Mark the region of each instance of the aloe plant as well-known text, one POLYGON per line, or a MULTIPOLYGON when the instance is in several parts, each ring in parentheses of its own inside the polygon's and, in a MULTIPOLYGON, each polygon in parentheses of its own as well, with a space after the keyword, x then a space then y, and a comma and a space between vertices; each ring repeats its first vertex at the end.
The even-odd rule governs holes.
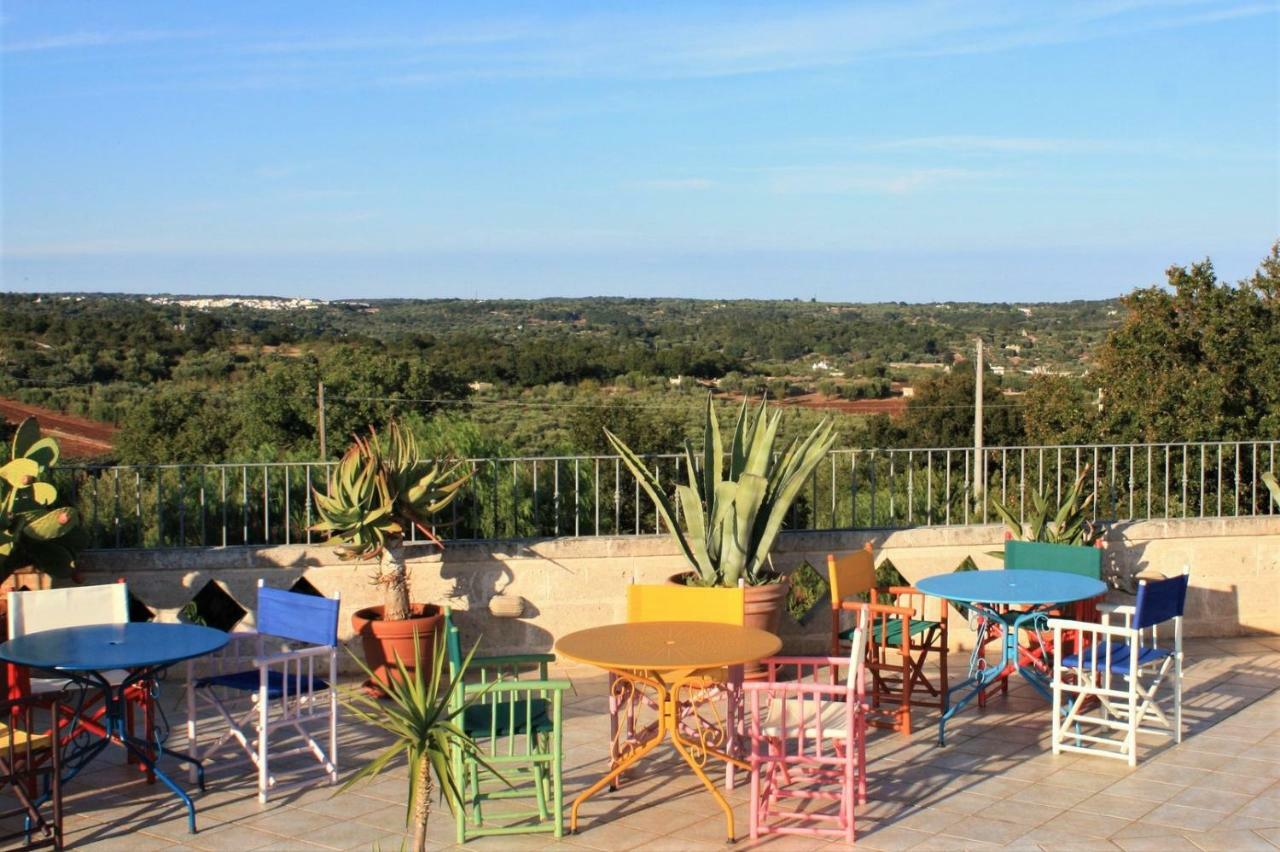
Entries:
POLYGON ((339 543, 338 554, 344 560, 378 560, 378 569, 371 581, 387 591, 383 619, 402 620, 409 617, 408 572, 400 549, 407 531, 411 526, 442 548, 444 543, 433 533, 434 516, 452 502, 471 475, 464 462, 423 458, 412 434, 393 420, 382 437, 372 429, 367 437, 356 436, 329 479, 327 494, 314 489, 314 500, 321 519, 310 529, 328 534, 330 540, 339 543))
POLYGON ((1095 492, 1082 497, 1090 466, 1086 465, 1058 504, 1054 504, 1048 494, 1033 489, 1031 493, 1032 509, 1025 522, 1020 522, 1013 511, 993 497, 992 506, 1005 524, 1013 538, 1017 540, 1091 546, 1102 533, 1088 517, 1096 497, 1095 492))
POLYGON ((726 455, 712 397, 707 398, 702 453, 696 453, 689 442, 684 445, 688 483, 678 485, 679 519, 674 505, 640 457, 607 428, 606 437, 653 502, 665 525, 681 549, 699 586, 736 586, 740 577, 751 586, 776 579, 764 565, 793 501, 835 442, 834 426, 825 419, 806 438, 793 440, 780 455, 773 451, 781 414, 769 415, 763 399, 754 417, 750 417, 745 400, 734 425, 730 446, 726 455))
POLYGON ((10 460, 0 467, 0 581, 21 568, 32 567, 54 577, 63 578, 74 575, 76 554, 86 543, 76 509, 63 502, 50 477, 60 458, 60 447, 53 437, 42 437, 36 418, 27 418, 18 427, 13 437, 10 460))
POLYGON ((452 755, 458 749, 472 752, 483 765, 489 768, 475 742, 461 727, 459 718, 475 700, 459 701, 465 673, 475 651, 474 646, 465 659, 457 677, 451 681, 442 674, 447 657, 444 633, 439 633, 431 665, 423 666, 421 647, 414 635, 415 657, 411 671, 397 655, 395 676, 380 678, 360 660, 355 660, 385 695, 384 699, 373 698, 361 692, 354 692, 344 699, 344 705, 361 720, 390 734, 395 739, 391 745, 354 774, 338 792, 343 792, 362 780, 375 777, 398 755, 404 754, 408 762, 409 788, 406 803, 406 825, 411 825, 414 832, 412 849, 417 852, 425 849, 434 783, 433 776, 439 785, 439 793, 451 810, 461 806, 464 779, 455 776, 452 755))

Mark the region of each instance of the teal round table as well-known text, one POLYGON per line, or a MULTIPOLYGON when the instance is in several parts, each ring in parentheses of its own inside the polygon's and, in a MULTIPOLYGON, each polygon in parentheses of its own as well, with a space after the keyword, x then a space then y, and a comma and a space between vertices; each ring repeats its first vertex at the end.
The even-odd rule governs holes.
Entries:
POLYGON ((982 653, 983 642, 977 642, 971 659, 968 678, 954 688, 961 696, 952 702, 939 720, 939 745, 945 745, 945 724, 994 681, 1015 671, 1048 700, 1052 695, 1047 677, 1033 665, 1028 665, 1019 652, 1018 639, 1020 630, 1043 631, 1049 611, 1065 604, 1105 594, 1106 586, 1100 580, 1069 573, 1038 570, 1001 570, 955 572, 927 577, 915 585, 921 592, 972 608, 980 614, 979 639, 989 625, 1000 630, 1001 658, 997 666, 988 665, 982 653))
POLYGON ((172 664, 211 653, 228 644, 228 634, 200 625, 157 623, 131 623, 70 627, 27 634, 0 644, 0 661, 53 673, 101 693, 106 711, 101 722, 107 734, 79 748, 68 764, 70 768, 67 781, 113 742, 121 745, 181 799, 188 810, 189 832, 195 833, 195 808, 190 796, 156 765, 158 757, 165 755, 196 765, 199 786, 204 787, 201 764, 191 756, 129 734, 125 719, 125 693, 133 685, 153 679, 172 664), (129 673, 121 682, 112 684, 103 673, 123 669, 129 673))

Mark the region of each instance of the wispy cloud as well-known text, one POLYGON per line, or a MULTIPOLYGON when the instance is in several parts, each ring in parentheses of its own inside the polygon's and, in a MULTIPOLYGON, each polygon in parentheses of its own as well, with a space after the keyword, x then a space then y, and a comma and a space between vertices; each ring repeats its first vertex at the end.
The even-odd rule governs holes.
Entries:
MULTIPOLYGON (((418 22, 403 28, 363 32, 223 33, 190 62, 203 68, 205 80, 221 80, 232 86, 267 86, 344 85, 442 86, 461 80, 540 78, 679 79, 787 72, 837 67, 870 60, 1009 51, 1047 44, 1077 43, 1277 13, 1276 4, 1254 0, 1077 0, 1071 3, 1035 4, 1017 0, 903 0, 799 8, 766 5, 710 8, 687 4, 580 15, 568 20, 535 17, 485 18, 435 27, 418 22)), ((129 45, 192 37, 196 33, 156 30, 54 34, 5 45, 7 53, 129 45)), ((176 85, 185 85, 198 74, 180 78, 176 85)))
POLYGON ((783 167, 766 170, 766 185, 771 191, 782 194, 880 195, 899 196, 954 183, 992 177, 995 172, 955 168, 894 168, 871 165, 831 165, 783 167))
POLYGON ((5 43, 0 47, 0 52, 15 54, 50 51, 113 47, 154 43, 198 38, 209 34, 201 31, 157 30, 132 30, 128 31, 80 31, 46 36, 17 42, 5 43))
POLYGON ((888 151, 914 151, 953 154, 1060 154, 1131 153, 1142 151, 1142 146, 1137 143, 1118 140, 1052 137, 962 135, 941 135, 935 136, 902 138, 869 143, 861 146, 867 150, 888 151))
POLYGON ((710 189, 716 185, 715 181, 702 177, 685 177, 683 178, 666 178, 635 181, 634 186, 643 189, 661 191, 700 191, 710 189))

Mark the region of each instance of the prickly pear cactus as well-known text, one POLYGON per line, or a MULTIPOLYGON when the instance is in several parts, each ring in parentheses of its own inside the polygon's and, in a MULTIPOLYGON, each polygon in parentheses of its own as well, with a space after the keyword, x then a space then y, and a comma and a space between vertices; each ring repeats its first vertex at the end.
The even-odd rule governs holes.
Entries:
POLYGON ((86 544, 76 510, 61 499, 51 475, 61 455, 56 439, 42 436, 36 418, 27 418, 19 426, 13 437, 10 460, 0 467, 0 581, 20 568, 31 567, 55 577, 66 577, 74 574, 76 553, 86 544))

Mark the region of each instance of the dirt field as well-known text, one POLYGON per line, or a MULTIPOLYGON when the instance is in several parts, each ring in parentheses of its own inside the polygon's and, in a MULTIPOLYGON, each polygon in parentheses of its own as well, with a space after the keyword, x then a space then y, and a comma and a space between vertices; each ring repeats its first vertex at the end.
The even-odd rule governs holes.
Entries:
POLYGON ((44 434, 57 438, 64 457, 73 459, 80 458, 95 458, 110 454, 113 450, 116 427, 110 424, 98 422, 63 414, 42 407, 30 405, 13 400, 0 398, 0 417, 15 425, 30 415, 37 417, 44 434))

